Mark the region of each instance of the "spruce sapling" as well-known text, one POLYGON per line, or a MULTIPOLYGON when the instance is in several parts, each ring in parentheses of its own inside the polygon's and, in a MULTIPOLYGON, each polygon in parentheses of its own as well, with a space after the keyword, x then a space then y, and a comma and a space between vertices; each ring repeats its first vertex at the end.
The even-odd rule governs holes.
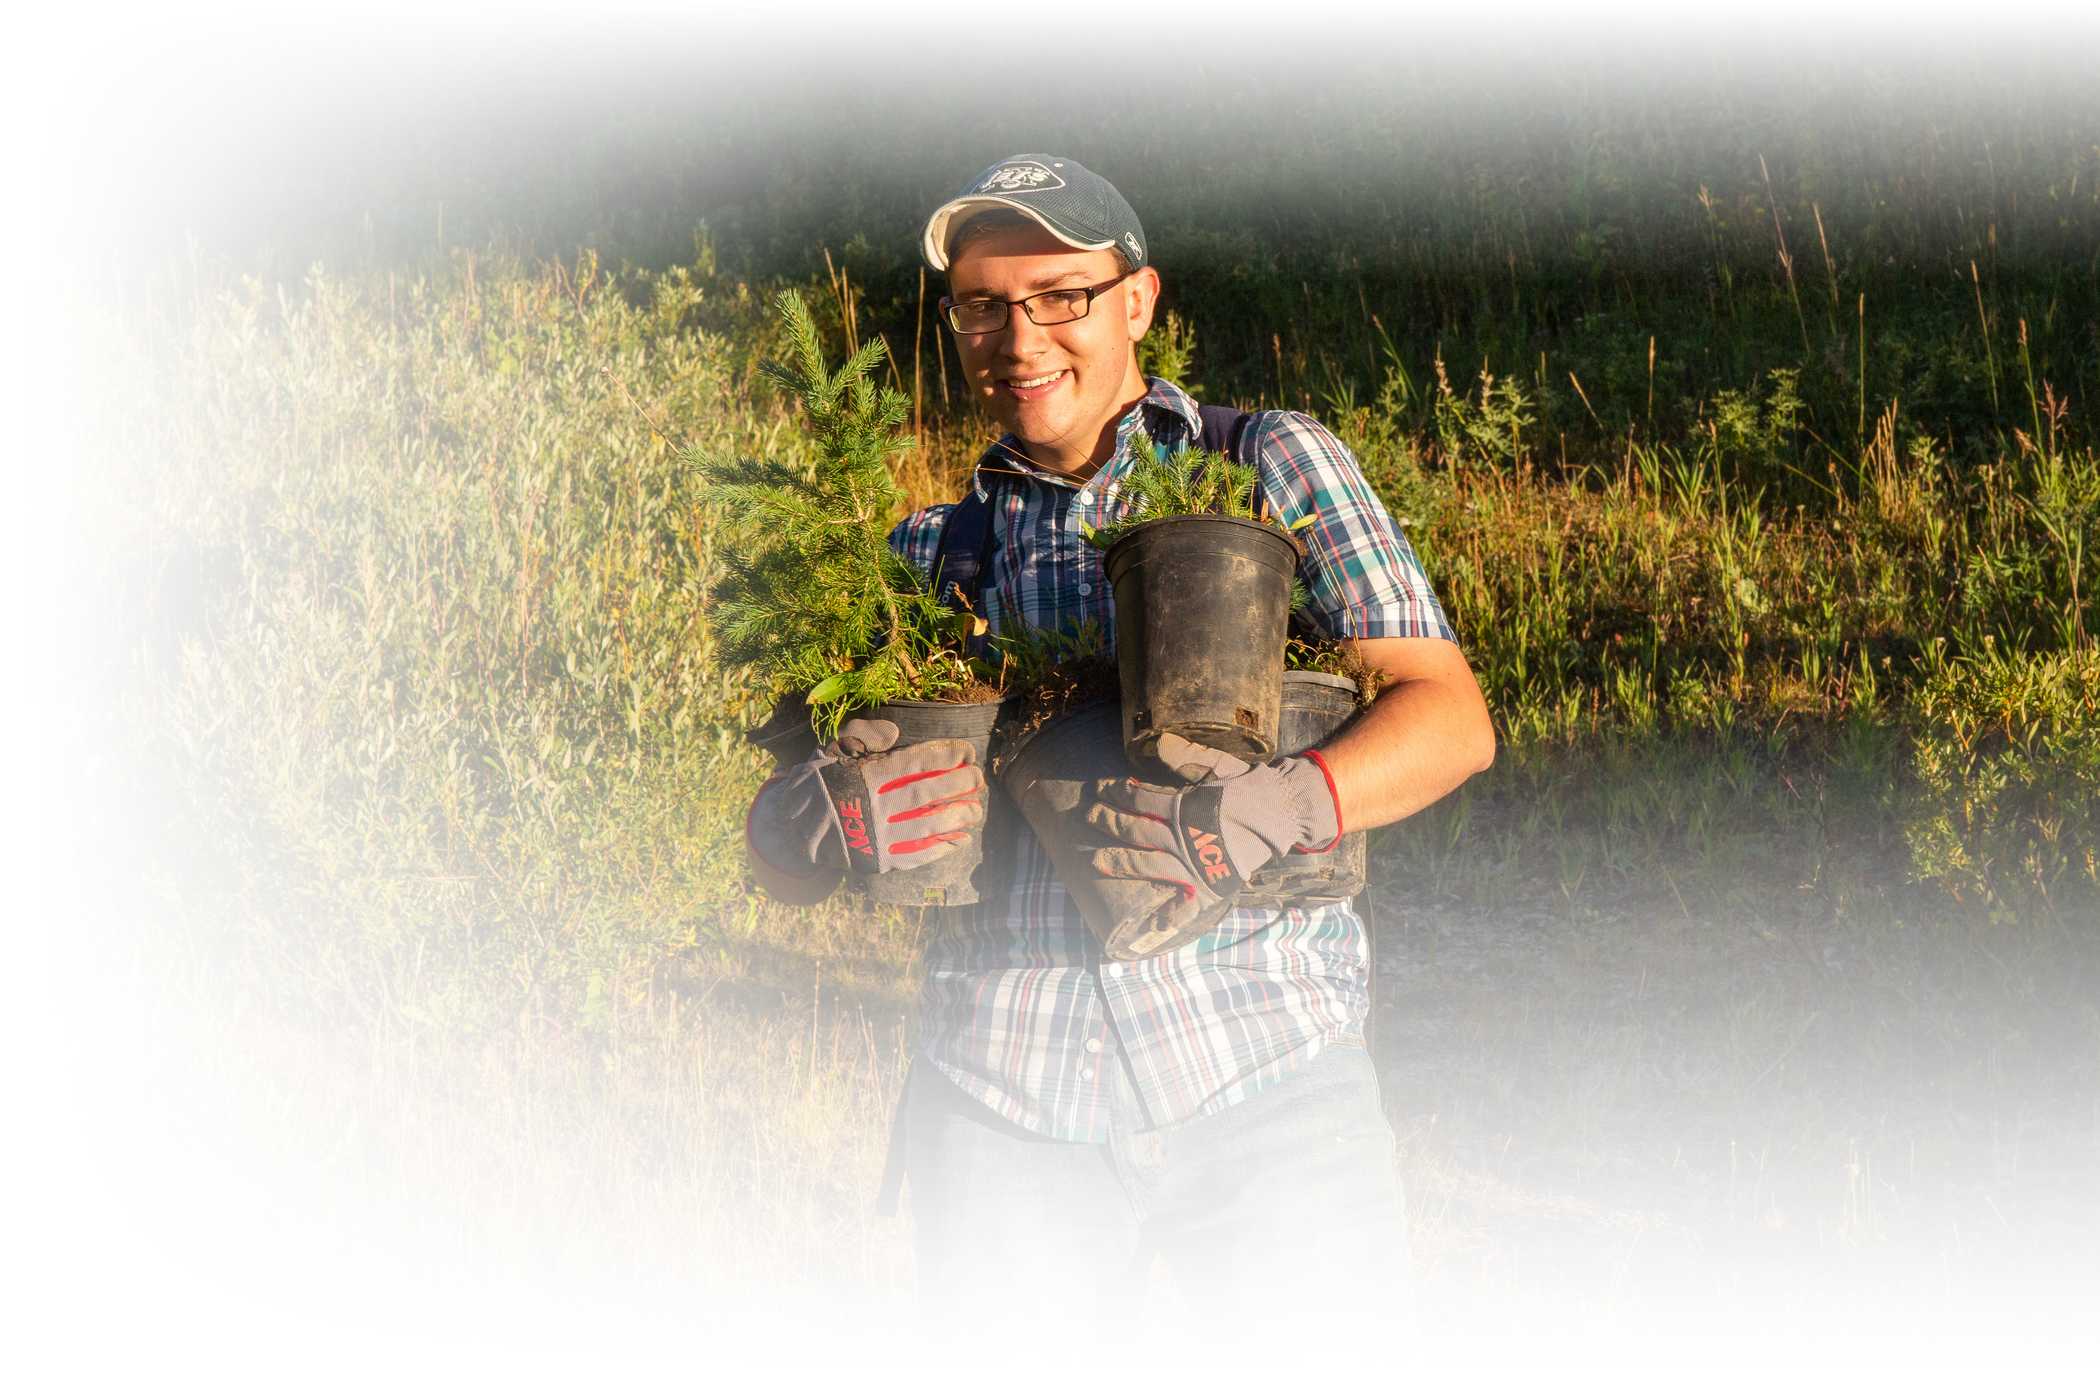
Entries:
POLYGON ((829 739, 849 713, 899 699, 948 700, 975 698, 989 689, 959 646, 967 630, 982 631, 982 621, 940 604, 923 572, 888 547, 888 525, 902 502, 887 461, 912 447, 908 398, 894 390, 877 390, 872 373, 887 354, 882 341, 872 341, 830 374, 811 315, 796 292, 784 290, 775 302, 789 343, 786 363, 766 361, 761 369, 799 401, 809 423, 810 461, 801 466, 748 457, 729 462, 688 457, 704 478, 700 497, 736 522, 724 578, 714 591, 715 619, 725 661, 756 666, 772 694, 804 692, 818 736, 829 739))
MULTIPOLYGON (((1131 439, 1133 463, 1118 493, 1135 504, 1129 514, 1101 527, 1084 531, 1088 542, 1104 550, 1130 528, 1153 520, 1182 515, 1215 515, 1247 519, 1269 519, 1266 506, 1256 507, 1257 474, 1254 465, 1237 461, 1226 454, 1192 447, 1163 459, 1148 435, 1138 432, 1131 439)), ((1293 530, 1310 523, 1310 515, 1287 524, 1293 530)))
MULTIPOLYGON (((1149 522, 1175 516, 1212 515, 1245 519, 1270 520, 1268 506, 1256 504, 1257 473, 1254 466, 1203 448, 1188 448, 1174 456, 1162 459, 1148 434, 1137 432, 1131 438, 1133 465, 1117 491, 1134 505, 1128 514, 1100 527, 1081 527, 1085 542, 1104 551, 1130 529, 1149 522)), ((1293 611, 1308 606, 1310 598, 1302 582, 1293 579, 1290 604, 1293 611)), ((1293 532, 1311 523, 1314 517, 1308 514, 1284 525, 1293 532)))

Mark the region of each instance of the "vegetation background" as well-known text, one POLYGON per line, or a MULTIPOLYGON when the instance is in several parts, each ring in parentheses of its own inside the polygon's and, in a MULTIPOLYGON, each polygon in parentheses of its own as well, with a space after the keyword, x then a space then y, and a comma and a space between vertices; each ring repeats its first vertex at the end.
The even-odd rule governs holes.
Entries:
POLYGON ((763 711, 765 679, 718 662, 706 601, 719 548, 739 527, 702 507, 676 447, 793 456, 807 444, 756 363, 774 348, 768 293, 802 287, 837 354, 881 336, 920 437, 896 470, 916 503, 952 498, 989 432, 934 324, 913 241, 925 209, 1009 150, 1069 151, 1117 182, 1144 216, 1168 290, 1147 363, 1218 401, 1308 409, 1340 432, 1411 535, 1485 686, 1502 745, 1495 769, 1375 842, 1381 972, 1378 1046, 1410 1191, 1425 1311, 1454 1324, 1649 1319, 1660 1309, 1938 1308, 2090 1296, 2100 874, 2100 613, 2090 556, 2100 540, 2100 104, 2075 44, 1993 49, 1793 44, 1551 47, 1486 34, 1260 66, 1216 34, 1138 84, 1070 54, 1055 104, 997 97, 1010 75, 929 41, 915 61, 727 88, 688 80, 734 48, 564 49, 565 82, 496 43, 481 81, 446 85, 416 56, 299 94, 239 80, 139 137, 127 244, 76 247, 104 280, 71 314, 101 386, 79 437, 83 528, 61 576, 84 619, 61 640, 80 692, 54 731, 85 826, 64 836, 109 930, 87 944, 111 1049, 99 1086, 139 1121, 163 1168, 121 1194, 158 1258, 222 1254, 227 1294, 252 1301, 274 1260, 346 1259, 438 1289, 549 1279, 627 1299, 837 1299, 882 1313, 909 1297, 903 1227, 868 1212, 909 1034, 917 916, 895 910, 771 907, 741 881, 738 823, 762 765, 741 734, 763 711))

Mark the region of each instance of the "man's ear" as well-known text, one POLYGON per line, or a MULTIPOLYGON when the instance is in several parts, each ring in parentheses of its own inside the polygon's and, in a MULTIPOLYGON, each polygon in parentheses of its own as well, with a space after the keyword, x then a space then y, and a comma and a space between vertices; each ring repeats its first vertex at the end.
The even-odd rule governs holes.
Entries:
POLYGON ((1125 283, 1126 291, 1125 302, 1128 333, 1133 344, 1141 340, 1151 327, 1161 286, 1157 270, 1148 264, 1131 275, 1125 283))

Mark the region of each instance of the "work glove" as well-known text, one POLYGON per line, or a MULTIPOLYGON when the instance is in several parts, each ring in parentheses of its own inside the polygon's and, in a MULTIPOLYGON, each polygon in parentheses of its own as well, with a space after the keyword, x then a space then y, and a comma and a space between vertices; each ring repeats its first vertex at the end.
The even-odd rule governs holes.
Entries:
POLYGON ((932 740, 894 749, 899 728, 887 720, 849 720, 835 739, 761 787, 747 818, 747 838, 754 853, 773 869, 799 877, 826 870, 870 874, 917 868, 939 860, 984 824, 986 781, 971 744, 963 740, 932 740))
POLYGON ((1170 892, 1153 919, 1159 929, 1195 925, 1222 903, 1228 903, 1265 862, 1291 851, 1324 851, 1340 840, 1339 797, 1317 750, 1251 767, 1241 759, 1168 733, 1159 739, 1158 758, 1193 786, 1173 788, 1130 779, 1097 782, 1084 820, 1106 838, 1091 858, 1094 871, 1107 877, 1148 879, 1170 892))

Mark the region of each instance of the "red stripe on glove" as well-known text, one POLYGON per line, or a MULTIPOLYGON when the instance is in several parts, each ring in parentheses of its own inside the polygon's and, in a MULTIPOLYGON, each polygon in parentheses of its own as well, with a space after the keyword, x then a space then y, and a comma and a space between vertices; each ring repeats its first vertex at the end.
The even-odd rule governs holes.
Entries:
POLYGON ((969 764, 970 760, 966 759, 949 769, 943 770, 930 770, 908 774, 893 779, 885 783, 875 790, 877 794, 886 794, 905 785, 957 771, 969 764))
POLYGON ((927 804, 889 816, 886 821, 893 824, 912 820, 950 807, 978 802, 981 788, 959 796, 927 804))
POLYGON ((943 832, 916 839, 891 844, 887 849, 891 855, 906 855, 929 849, 936 845, 953 844, 967 839, 967 832, 943 832))

